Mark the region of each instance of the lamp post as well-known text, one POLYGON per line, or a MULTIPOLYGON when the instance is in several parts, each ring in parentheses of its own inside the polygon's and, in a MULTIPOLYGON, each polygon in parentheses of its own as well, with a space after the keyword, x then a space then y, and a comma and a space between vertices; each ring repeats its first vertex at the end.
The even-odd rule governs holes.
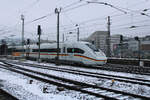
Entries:
POLYGON ((55 8, 55 14, 57 14, 57 56, 55 60, 56 60, 56 65, 59 65, 59 50, 60 52, 59 47, 59 18, 61 10, 62 9, 55 8))

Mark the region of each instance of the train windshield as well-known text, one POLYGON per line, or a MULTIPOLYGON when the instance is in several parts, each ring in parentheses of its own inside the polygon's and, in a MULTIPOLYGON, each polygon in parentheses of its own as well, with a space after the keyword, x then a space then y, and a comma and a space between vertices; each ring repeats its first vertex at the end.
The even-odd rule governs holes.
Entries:
POLYGON ((94 45, 90 44, 85 44, 95 52, 99 52, 99 51, 94 45))

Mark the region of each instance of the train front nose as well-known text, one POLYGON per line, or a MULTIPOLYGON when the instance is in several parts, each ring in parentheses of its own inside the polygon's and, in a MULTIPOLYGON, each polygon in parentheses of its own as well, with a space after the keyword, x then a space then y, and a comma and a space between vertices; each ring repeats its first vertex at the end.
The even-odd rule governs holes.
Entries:
POLYGON ((107 59, 108 58, 104 57, 99 58, 98 56, 96 63, 98 65, 102 65, 107 63, 107 59))
POLYGON ((98 65, 102 65, 107 63, 107 58, 104 53, 102 54, 101 52, 97 52, 99 53, 96 53, 96 60, 97 58, 96 63, 98 65))

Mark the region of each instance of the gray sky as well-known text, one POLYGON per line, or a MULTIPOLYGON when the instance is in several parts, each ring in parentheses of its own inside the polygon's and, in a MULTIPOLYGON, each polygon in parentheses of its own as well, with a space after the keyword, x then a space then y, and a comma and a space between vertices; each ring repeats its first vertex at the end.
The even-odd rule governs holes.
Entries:
POLYGON ((107 30, 107 16, 111 16, 111 34, 123 34, 123 35, 131 37, 136 36, 141 36, 150 35, 150 0, 92 0, 94 1, 101 2, 105 2, 111 4, 120 9, 127 12, 127 14, 111 7, 105 5, 99 4, 88 4, 84 1, 92 1, 90 0, 81 0, 83 1, 77 0, 1 0, 0 7, 0 13, 1 11, 0 20, 0 31, 1 39, 11 37, 12 35, 16 35, 15 36, 11 38, 21 38, 21 17, 20 19, 21 14, 25 14, 25 38, 28 38, 37 39, 37 25, 41 25, 42 27, 43 32, 42 37, 43 39, 56 40, 56 16, 54 13, 54 9, 57 7, 61 7, 62 11, 60 15, 60 37, 61 39, 63 32, 65 35, 65 37, 76 37, 76 30, 77 32, 75 25, 79 23, 80 29, 80 38, 84 38, 88 36, 93 32, 99 30, 107 30), (27 23, 46 15, 48 14, 52 14, 43 19, 29 23, 27 23), (149 10, 144 12, 147 16, 139 14, 142 13, 144 9, 149 9, 149 10), (132 26, 140 26, 134 29, 128 28, 132 26), (72 32, 75 34, 69 35, 65 33, 70 33, 68 32, 72 32), (72 4, 73 2, 73 5, 69 5, 72 4), (82 5, 84 6, 79 6, 82 5))

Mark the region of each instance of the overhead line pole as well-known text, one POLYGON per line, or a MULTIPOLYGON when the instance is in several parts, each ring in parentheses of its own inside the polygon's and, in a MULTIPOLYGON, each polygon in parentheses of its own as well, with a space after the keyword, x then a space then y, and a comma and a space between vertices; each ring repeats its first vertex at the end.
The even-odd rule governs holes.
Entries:
POLYGON ((64 33, 63 35, 63 43, 64 41, 64 33))
POLYGON ((110 16, 108 16, 108 31, 107 44, 107 56, 110 57, 111 56, 110 49, 110 24, 111 26, 110 21, 110 16))
POLYGON ((56 65, 59 65, 59 50, 60 52, 59 48, 60 50, 59 45, 59 20, 61 9, 58 10, 58 8, 55 8, 55 12, 57 15, 57 56, 55 60, 56 60, 56 65))
POLYGON ((21 15, 22 25, 22 56, 24 59, 24 15, 21 15))
POLYGON ((77 30, 77 41, 79 41, 79 35, 80 33, 79 26, 80 25, 76 24, 77 30))
POLYGON ((38 48, 39 46, 38 53, 38 62, 40 63, 41 62, 40 59, 40 48, 41 40, 40 42, 41 34, 41 27, 42 26, 38 25, 37 33, 38 32, 37 34, 39 35, 38 40, 38 48))
POLYGON ((79 33, 80 35, 79 26, 77 29, 77 41, 79 41, 79 33))

